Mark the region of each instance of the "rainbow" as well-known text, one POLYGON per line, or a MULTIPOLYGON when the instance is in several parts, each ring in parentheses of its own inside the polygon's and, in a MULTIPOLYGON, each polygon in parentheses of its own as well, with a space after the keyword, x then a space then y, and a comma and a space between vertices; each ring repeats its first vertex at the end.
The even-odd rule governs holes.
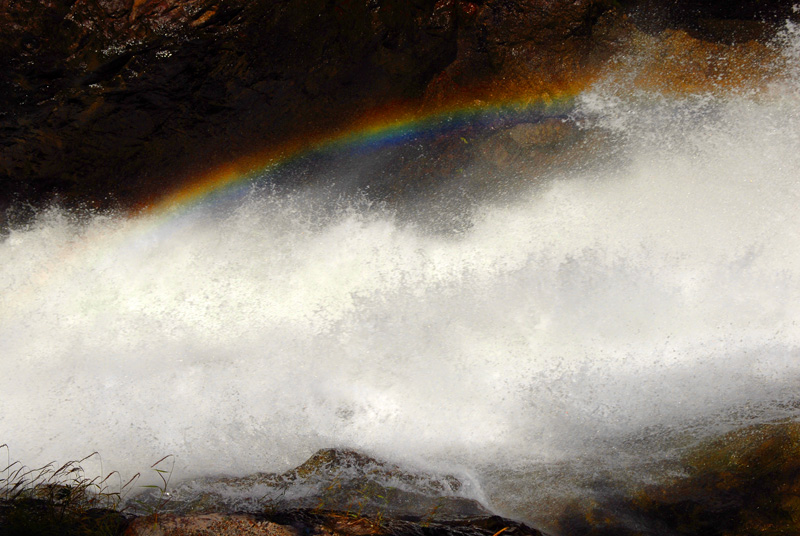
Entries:
MULTIPOLYGON (((136 249, 156 235, 163 236, 171 234, 192 223, 193 208, 243 196, 255 181, 263 180, 270 172, 310 155, 349 150, 370 150, 401 143, 421 136, 434 137, 442 133, 458 131, 461 127, 472 125, 487 127, 512 124, 562 114, 572 108, 577 91, 561 93, 554 97, 544 96, 525 99, 510 99, 489 103, 481 102, 443 108, 426 112, 388 110, 381 114, 367 117, 337 132, 316 138, 296 140, 216 168, 200 177, 188 181, 188 186, 181 188, 151 205, 131 211, 127 222, 118 230, 105 236, 103 252, 97 255, 94 262, 100 263, 120 250, 136 249)), ((56 283, 63 266, 68 266, 92 250, 94 246, 92 239, 88 238, 72 244, 47 262, 31 275, 30 281, 16 292, 13 300, 19 303, 33 299, 38 289, 56 283)))
POLYGON ((140 212, 167 216, 184 212, 208 200, 236 198, 251 183, 263 178, 270 172, 312 154, 319 154, 359 148, 366 150, 404 142, 422 136, 434 136, 440 133, 455 130, 462 126, 479 124, 486 126, 499 123, 509 124, 530 118, 562 113, 571 108, 577 91, 568 91, 554 96, 546 95, 533 98, 506 100, 492 103, 476 102, 441 108, 431 111, 390 111, 364 118, 345 128, 331 134, 293 141, 216 168, 200 177, 188 181, 188 185, 166 196, 140 212))

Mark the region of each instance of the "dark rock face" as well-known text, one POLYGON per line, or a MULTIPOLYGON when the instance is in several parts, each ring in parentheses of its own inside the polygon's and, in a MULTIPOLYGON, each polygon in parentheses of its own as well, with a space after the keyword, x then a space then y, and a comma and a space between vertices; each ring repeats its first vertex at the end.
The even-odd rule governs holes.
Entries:
POLYGON ((463 23, 459 30, 458 54, 455 60, 436 78, 428 89, 428 98, 446 102, 455 87, 464 94, 483 99, 500 98, 522 92, 534 94, 564 89, 581 81, 617 48, 626 28, 620 12, 611 1, 585 0, 550 2, 524 0, 512 2, 497 0, 475 3, 462 2, 460 12, 463 23))
POLYGON ((166 0, 14 0, 0 3, 0 198, 0 211, 13 204, 40 204, 53 198, 66 205, 84 204, 97 208, 147 204, 216 165, 311 136, 324 136, 378 111, 400 105, 407 110, 521 94, 539 94, 581 86, 630 36, 632 26, 623 11, 653 27, 652 16, 637 18, 636 13, 662 13, 661 25, 689 28, 707 38, 731 35, 730 18, 742 36, 759 34, 762 22, 745 23, 738 18, 779 20, 790 14, 785 2, 776 0, 739 3, 630 0, 622 4, 608 0, 166 0))
POLYGON ((0 160, 4 205, 11 194, 38 201, 57 193, 69 200, 83 200, 102 206, 117 202, 147 201, 175 185, 164 183, 165 178, 197 171, 310 130, 328 128, 381 103, 418 96, 428 76, 450 62, 455 53, 453 7, 446 2, 385 2, 377 7, 361 0, 310 1, 175 0, 145 1, 133 0, 52 2, 22 1, 3 4, 0 25, 11 30, 0 36, 0 127, 3 133, 0 160))
POLYGON ((621 0, 621 3, 640 26, 650 31, 659 31, 669 28, 676 28, 698 33, 705 37, 726 40, 731 36, 727 34, 716 34, 705 31, 706 23, 713 21, 762 22, 771 23, 781 23, 789 18, 796 17, 792 2, 753 0, 746 0, 734 2, 723 0, 621 0))

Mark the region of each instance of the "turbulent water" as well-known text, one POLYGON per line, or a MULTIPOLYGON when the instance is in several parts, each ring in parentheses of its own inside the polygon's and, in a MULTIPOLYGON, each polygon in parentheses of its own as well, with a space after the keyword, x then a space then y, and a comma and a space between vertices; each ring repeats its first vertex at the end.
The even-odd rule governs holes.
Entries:
POLYGON ((507 514, 525 517, 547 490, 548 467, 576 475, 641 467, 670 456, 671 448, 750 423, 797 416, 800 372, 800 94, 793 79, 755 95, 734 92, 677 98, 619 91, 609 82, 578 97, 574 114, 584 130, 602 133, 615 154, 603 167, 579 165, 515 193, 512 200, 477 202, 456 233, 431 232, 424 217, 399 219, 396 209, 356 196, 333 201, 314 185, 281 194, 260 186, 223 208, 210 204, 166 215, 74 217, 56 209, 41 213, 33 224, 10 230, 0 242, 0 441, 10 445, 11 457, 32 465, 100 452, 104 470, 134 474, 168 453, 176 456, 175 477, 286 470, 322 447, 348 447, 412 466, 452 472, 475 482, 474 494, 507 514))

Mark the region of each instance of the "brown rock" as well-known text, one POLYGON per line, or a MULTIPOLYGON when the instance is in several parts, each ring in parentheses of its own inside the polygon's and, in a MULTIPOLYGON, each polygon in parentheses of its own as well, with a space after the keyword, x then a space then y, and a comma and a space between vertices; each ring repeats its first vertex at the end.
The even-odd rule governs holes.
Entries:
POLYGON ((742 43, 729 44, 704 40, 694 37, 685 31, 668 29, 654 36, 635 30, 631 42, 630 53, 622 56, 609 66, 607 76, 626 90, 641 89, 667 94, 681 94, 728 91, 732 89, 746 89, 757 91, 766 87, 766 82, 777 79, 782 73, 779 51, 769 45, 753 40, 742 43))
POLYGON ((558 2, 543 0, 523 0, 512 2, 490 0, 479 4, 466 2, 459 3, 462 24, 459 29, 457 58, 428 87, 426 95, 429 102, 446 102, 453 99, 495 99, 526 94, 535 97, 565 90, 585 82, 599 65, 617 51, 627 31, 625 21, 613 2, 605 0, 585 0, 558 2))
POLYGON ((478 154, 481 161, 492 165, 501 170, 508 170, 514 165, 519 163, 521 156, 520 152, 510 139, 507 132, 502 132, 491 137, 480 144, 478 154))
POLYGON ((260 521, 249 515, 202 514, 186 516, 169 515, 151 516, 139 518, 132 522, 126 531, 124 536, 293 536, 298 536, 299 532, 289 527, 265 521, 260 521))

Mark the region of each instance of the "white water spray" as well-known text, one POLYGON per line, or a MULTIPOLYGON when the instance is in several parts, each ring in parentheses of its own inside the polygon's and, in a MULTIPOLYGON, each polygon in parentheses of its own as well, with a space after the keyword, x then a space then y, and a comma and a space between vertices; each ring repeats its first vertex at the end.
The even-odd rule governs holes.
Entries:
POLYGON ((426 232, 425 225, 401 224, 389 213, 356 203, 334 210, 312 190, 290 195, 252 193, 232 212, 220 214, 207 207, 164 223, 155 217, 93 217, 79 224, 55 209, 41 215, 34 225, 13 231, 0 243, 0 434, 15 456, 31 465, 79 458, 96 449, 105 467, 130 475, 169 453, 177 457, 177 477, 287 470, 321 447, 350 447, 393 460, 445 470, 473 470, 489 489, 495 469, 614 456, 602 452, 648 429, 715 433, 755 421, 794 416, 800 369, 800 96, 789 84, 757 97, 623 98, 606 88, 584 95, 578 104, 589 125, 615 135, 621 156, 613 170, 572 172, 505 204, 488 204, 478 210, 469 229, 453 237, 426 232))

